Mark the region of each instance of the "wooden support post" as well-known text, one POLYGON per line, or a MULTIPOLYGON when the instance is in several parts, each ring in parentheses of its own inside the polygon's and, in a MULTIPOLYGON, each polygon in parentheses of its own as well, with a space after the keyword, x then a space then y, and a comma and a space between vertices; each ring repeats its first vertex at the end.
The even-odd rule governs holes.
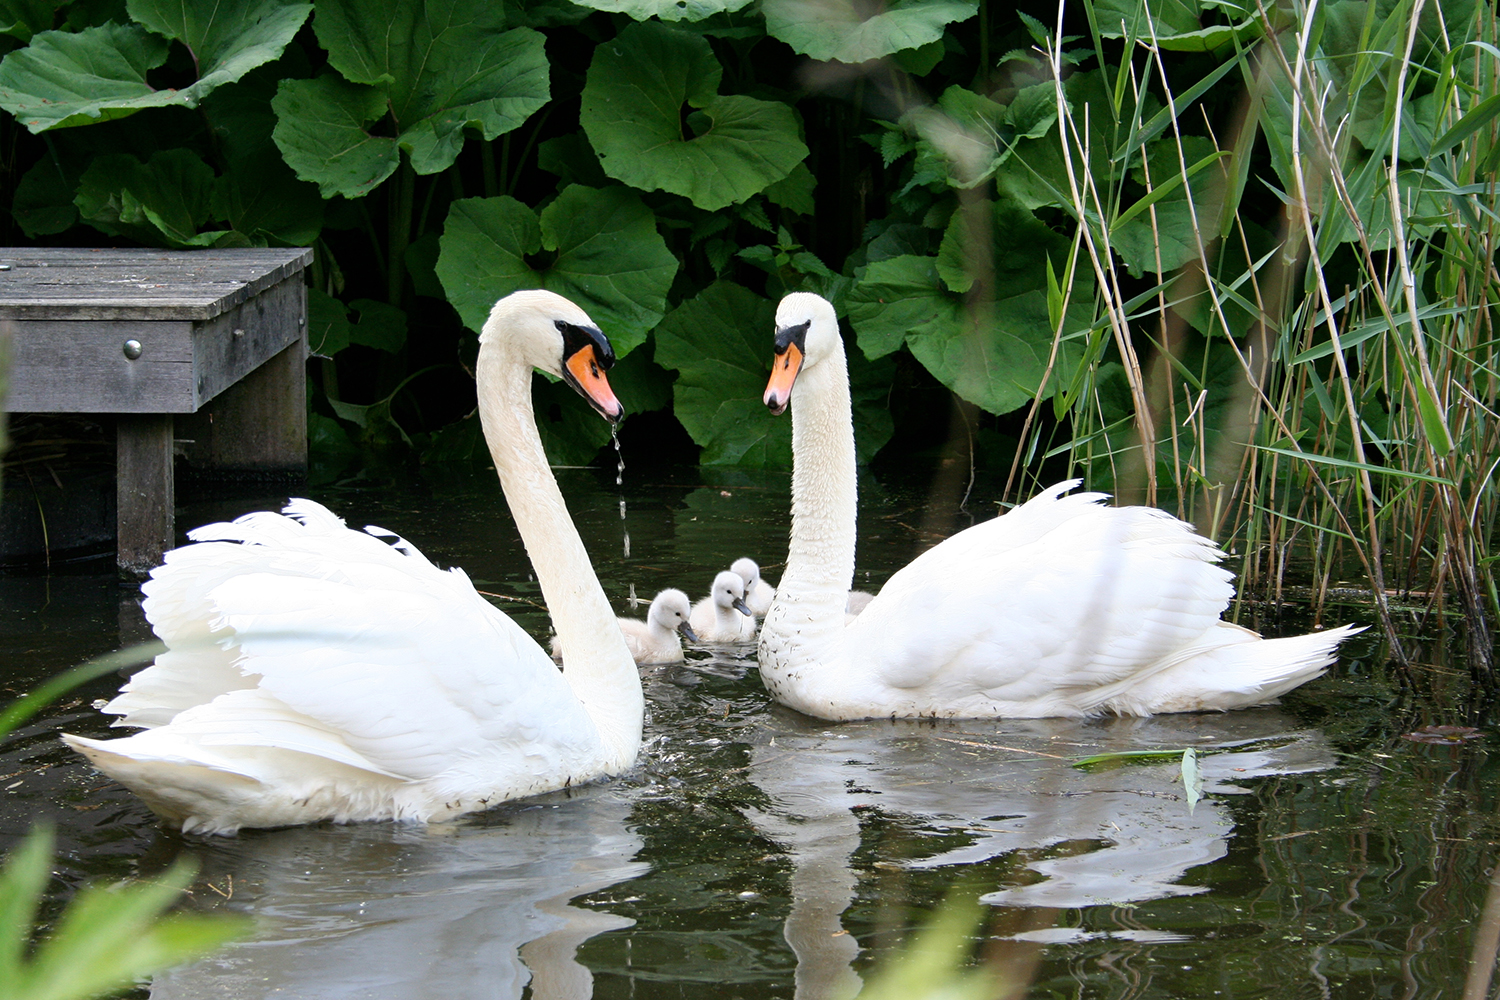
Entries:
POLYGON ((193 414, 178 415, 177 436, 184 441, 184 455, 192 468, 222 477, 260 476, 302 478, 307 470, 306 376, 305 371, 306 345, 300 338, 193 414))
POLYGON ((117 563, 120 568, 133 573, 144 573, 160 563, 163 553, 174 544, 173 532, 175 497, 173 471, 173 417, 169 414, 122 414, 117 419, 116 431, 117 439, 116 477, 117 481, 117 563))

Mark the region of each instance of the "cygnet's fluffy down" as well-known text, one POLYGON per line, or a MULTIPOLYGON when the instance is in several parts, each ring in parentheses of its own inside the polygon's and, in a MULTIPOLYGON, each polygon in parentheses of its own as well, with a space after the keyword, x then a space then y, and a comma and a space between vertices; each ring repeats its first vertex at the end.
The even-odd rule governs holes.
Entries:
MULTIPOLYGON (((629 618, 618 618, 617 622, 637 665, 680 662, 684 659, 681 636, 692 642, 700 641, 689 622, 691 607, 689 599, 682 590, 668 589, 660 592, 652 599, 645 621, 629 618)), ((564 656, 558 638, 553 637, 551 649, 554 660, 563 662, 564 656)))
POLYGON ((741 577, 745 586, 745 602, 752 614, 758 618, 763 618, 769 609, 776 592, 774 587, 762 578, 759 566, 753 559, 742 557, 731 564, 730 571, 741 577))
POLYGON ((745 601, 745 587, 743 579, 734 571, 723 571, 715 577, 709 596, 697 602, 691 610, 690 625, 701 641, 712 643, 752 642, 756 636, 756 620, 745 601))

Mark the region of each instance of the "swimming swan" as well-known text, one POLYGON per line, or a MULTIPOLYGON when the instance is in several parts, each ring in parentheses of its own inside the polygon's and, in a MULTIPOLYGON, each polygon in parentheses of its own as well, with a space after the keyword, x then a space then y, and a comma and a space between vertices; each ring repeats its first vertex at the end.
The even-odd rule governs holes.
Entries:
MULTIPOLYGON (((684 658, 681 637, 693 642, 699 641, 689 622, 691 610, 689 599, 682 590, 667 589, 658 593, 651 602, 645 621, 629 618, 618 618, 617 622, 632 656, 637 665, 681 662, 684 658)), ((560 640, 554 636, 551 645, 553 659, 560 662, 564 659, 560 640)))
POLYGON ((764 616, 768 610, 775 593, 775 588, 762 578, 759 566, 752 558, 742 557, 731 564, 730 571, 741 577, 744 582, 746 604, 752 614, 758 618, 764 616))
POLYGON ((1188 525, 1158 509, 1102 506, 1102 493, 1065 495, 1078 481, 1057 484, 1009 513, 965 530, 924 553, 893 575, 858 617, 844 624, 855 553, 855 457, 846 359, 835 313, 827 301, 811 293, 792 293, 777 310, 773 372, 763 400, 774 414, 792 407, 794 460, 790 552, 759 641, 758 670, 773 698, 809 715, 833 720, 878 717, 1020 717, 1130 715, 1229 709, 1262 704, 1324 672, 1341 640, 1360 629, 1345 627, 1303 636, 1268 640, 1219 618, 1232 594, 1231 574, 1215 565, 1223 553, 1188 525))
POLYGON ((716 575, 709 595, 696 603, 691 610, 691 626, 701 641, 708 643, 722 643, 753 642, 756 635, 756 620, 744 600, 745 587, 743 579, 734 571, 724 571, 716 575))
POLYGON ((440 571, 407 542, 377 528, 356 532, 315 502, 293 500, 282 515, 264 511, 190 532, 196 543, 171 551, 143 588, 145 613, 169 650, 128 682, 104 710, 145 731, 117 740, 63 737, 101 770, 131 789, 167 822, 188 832, 228 834, 242 827, 275 827, 319 821, 438 820, 622 771, 634 764, 641 740, 644 704, 638 673, 547 463, 531 409, 532 368, 563 377, 611 422, 623 413, 603 373, 615 360, 608 342, 581 308, 551 292, 523 290, 498 301, 482 330, 476 372, 480 419, 503 490, 570 660, 565 674, 517 624, 482 598, 461 570, 440 571))

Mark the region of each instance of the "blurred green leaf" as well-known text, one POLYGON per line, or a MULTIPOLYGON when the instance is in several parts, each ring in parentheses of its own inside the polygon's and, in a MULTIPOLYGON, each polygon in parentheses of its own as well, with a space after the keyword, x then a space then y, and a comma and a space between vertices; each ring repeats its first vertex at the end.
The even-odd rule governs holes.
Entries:
POLYGON ((978 11, 978 0, 895 0, 880 4, 868 4, 853 0, 762 0, 767 32, 791 47, 796 52, 817 60, 858 63, 940 41, 947 25, 973 17, 978 11))
POLYGON ((61 0, 0 0, 0 33, 17 39, 23 43, 29 42, 33 35, 51 27, 55 11, 61 0))
POLYGON ((602 11, 628 14, 633 20, 642 21, 655 17, 665 21, 700 21, 718 14, 738 11, 749 5, 753 0, 574 0, 581 6, 602 11))
POLYGON ((350 343, 363 345, 395 354, 404 347, 407 339, 407 316, 405 312, 387 303, 369 299, 356 299, 348 307, 358 315, 357 321, 349 327, 348 337, 350 343))
POLYGON ((539 214, 511 197, 454 201, 445 224, 436 272, 467 327, 479 331, 497 299, 522 288, 546 288, 574 300, 600 325, 621 357, 641 343, 666 312, 666 298, 679 264, 656 230, 656 218, 634 193, 618 185, 600 190, 572 184, 539 214))
POLYGON ((144 976, 201 955, 248 931, 249 921, 241 917, 164 914, 191 881, 195 865, 181 861, 155 880, 110 887, 86 886, 69 902, 49 935, 41 940, 27 961, 20 954, 30 934, 30 923, 51 870, 51 832, 44 829, 33 832, 8 858, 0 882, 0 970, 7 996, 25 1000, 82 1000, 125 987, 144 976))
POLYGON ((722 96, 717 93, 722 71, 706 39, 656 22, 630 24, 615 39, 596 48, 582 98, 580 120, 607 174, 641 190, 664 190, 687 197, 697 207, 712 211, 746 199, 788 176, 807 155, 795 114, 788 105, 744 96, 722 96), (682 118, 685 108, 698 110, 688 115, 687 132, 682 118))
POLYGON ((329 63, 351 82, 378 88, 399 132, 397 143, 407 151, 417 174, 433 174, 452 165, 462 146, 466 127, 490 140, 517 127, 550 99, 548 64, 542 34, 526 27, 507 30, 504 5, 483 0, 318 0, 314 30, 329 54, 329 63))

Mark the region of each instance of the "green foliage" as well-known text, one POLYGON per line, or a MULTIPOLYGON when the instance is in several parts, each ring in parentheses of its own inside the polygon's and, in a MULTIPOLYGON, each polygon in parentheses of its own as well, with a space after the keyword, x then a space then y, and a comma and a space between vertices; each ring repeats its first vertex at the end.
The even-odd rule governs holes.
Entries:
POLYGON ((573 299, 608 331, 618 357, 641 343, 666 312, 666 300, 678 263, 656 231, 652 214, 633 192, 618 186, 600 189, 570 184, 539 215, 514 198, 472 199, 454 202, 442 239, 437 273, 466 326, 478 331, 496 299, 522 288, 545 288, 573 299), (544 253, 552 257, 543 267, 533 267, 527 258, 544 253))
POLYGON ((783 179, 807 156, 795 115, 787 105, 743 96, 718 95, 722 69, 706 40, 655 22, 630 25, 609 45, 596 49, 582 98, 580 120, 606 174, 642 190, 664 190, 687 197, 697 207, 711 211, 742 201, 783 179), (685 134, 680 110, 686 105, 696 110, 686 118, 691 134, 685 134))
MULTIPOLYGON (((320 452, 354 464, 418 447, 427 459, 484 457, 464 380, 492 301, 517 288, 548 287, 579 301, 612 337, 622 361, 613 378, 629 413, 668 408, 711 463, 786 464, 786 426, 761 412, 769 302, 795 288, 824 293, 847 320, 860 456, 871 459, 891 436, 950 453, 947 392, 978 408, 983 447, 975 457, 1042 481, 1077 473, 1130 499, 1165 503, 1246 555, 1250 583, 1301 544, 1320 575, 1351 554, 1381 594, 1384 571, 1437 565, 1431 587, 1460 586, 1470 618, 1500 609, 1488 548, 1500 508, 1490 487, 1500 450, 1493 308, 1494 183, 1500 166, 1500 67, 1492 1, 1410 5, 1335 0, 1307 9, 1204 0, 1077 0, 1044 19, 971 0, 515 0, 315 0, 254 0, 220 16, 211 1, 12 2, 0 7, 0 106, 14 116, 8 224, 32 240, 87 243, 105 239, 168 247, 312 244, 313 434, 320 452), (1281 512, 1279 502, 1310 489, 1320 506, 1281 512)), ((610 430, 562 388, 538 382, 542 431, 554 461, 586 462, 610 430)))
POLYGON ((978 8, 978 0, 899 0, 879 5, 868 5, 852 0, 762 0, 768 34, 788 44, 795 51, 816 60, 833 60, 846 63, 861 63, 942 40, 946 25, 973 17, 978 8))
MULTIPOLYGON (((165 914, 191 882, 196 866, 185 859, 150 881, 114 886, 87 886, 74 896, 43 938, 30 950, 39 908, 51 876, 53 836, 49 827, 35 829, 6 859, 0 870, 0 980, 7 1000, 82 1000, 116 992, 159 970, 196 958, 249 931, 249 920, 237 917, 165 914)), ((165 647, 155 643, 108 654, 72 668, 11 703, 0 715, 0 740, 59 696, 92 679, 150 660, 165 647)))

